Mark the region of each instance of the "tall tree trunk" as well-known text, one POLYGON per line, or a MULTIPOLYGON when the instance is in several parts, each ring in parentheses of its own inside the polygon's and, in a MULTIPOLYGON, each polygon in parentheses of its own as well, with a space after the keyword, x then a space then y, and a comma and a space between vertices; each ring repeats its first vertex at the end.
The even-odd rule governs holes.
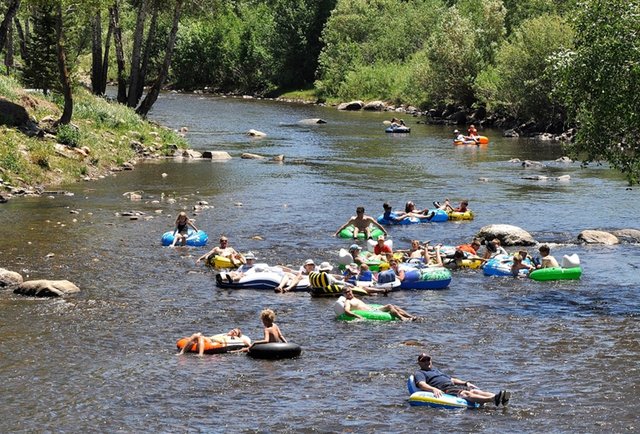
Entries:
POLYGON ((3 19, 0 25, 0 50, 5 46, 8 30, 20 6, 21 0, 10 0, 7 10, 3 19))
POLYGON ((23 62, 27 55, 26 42, 26 36, 24 32, 21 24, 18 18, 16 17, 14 21, 18 36, 19 42, 20 51, 20 55, 22 59, 22 63, 23 62))
POLYGON ((100 10, 99 9, 93 17, 92 36, 92 63, 91 78, 92 92, 97 95, 101 95, 102 71, 102 27, 100 10))
POLYGON ((113 25, 110 19, 108 30, 106 37, 104 53, 104 58, 102 64, 102 71, 101 75, 102 79, 99 86, 100 94, 104 95, 106 91, 106 86, 107 82, 109 61, 109 56, 111 37, 113 30, 113 25))
POLYGON ((114 42, 117 64, 117 80, 118 84, 117 101, 122 104, 126 104, 127 100, 127 82, 124 76, 125 70, 124 52, 123 49, 122 34, 119 17, 119 2, 116 0, 110 10, 110 14, 113 27, 114 42))
POLYGON ((9 25, 7 30, 6 45, 6 50, 4 62, 6 69, 7 75, 9 75, 14 65, 13 37, 13 25, 9 25))
POLYGON ((164 60, 160 71, 156 80, 144 99, 136 111, 141 116, 146 117, 152 106, 157 99, 161 89, 167 77, 171 61, 180 19, 183 0, 177 0, 175 5, 172 28, 168 40, 164 60))
POLYGON ((139 79, 140 63, 140 58, 144 29, 144 23, 146 16, 147 3, 146 0, 140 0, 133 40, 133 45, 131 59, 131 64, 129 78, 129 88, 128 93, 127 106, 134 108, 136 107, 138 102, 137 93, 137 88, 139 79))
POLYGON ((63 34, 63 22, 62 5, 60 1, 57 4, 56 28, 57 52, 58 66, 61 86, 64 98, 64 106, 62 116, 56 123, 56 125, 62 124, 63 125, 69 124, 71 120, 73 111, 73 101, 71 85, 69 74, 66 64, 66 55, 64 47, 63 34))
POLYGON ((142 62, 139 74, 138 85, 136 91, 136 101, 139 101, 142 96, 147 73, 150 55, 157 28, 157 19, 159 11, 157 3, 153 5, 153 13, 146 40, 142 58, 142 62))

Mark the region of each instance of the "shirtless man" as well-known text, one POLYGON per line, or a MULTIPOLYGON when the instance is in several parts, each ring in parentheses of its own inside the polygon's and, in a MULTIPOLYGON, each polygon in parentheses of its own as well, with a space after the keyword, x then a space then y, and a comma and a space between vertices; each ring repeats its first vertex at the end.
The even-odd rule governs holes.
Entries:
POLYGON ((228 245, 228 240, 226 236, 221 236, 219 241, 221 245, 215 247, 211 250, 197 259, 195 264, 198 264, 201 260, 205 260, 205 262, 208 262, 210 258, 217 255, 230 259, 232 263, 236 267, 246 263, 246 261, 244 257, 234 249, 228 245))
POLYGON ((354 225, 353 238, 357 239, 359 232, 365 232, 367 239, 371 238, 370 229, 370 224, 381 229, 386 236, 387 232, 383 226, 378 223, 375 219, 370 216, 364 214, 365 210, 364 207, 357 207, 356 212, 356 216, 353 216, 343 225, 335 232, 334 236, 336 236, 345 228, 350 225, 354 225))
POLYGON ((358 318, 362 318, 361 316, 351 311, 353 310, 370 311, 377 310, 390 313, 393 316, 403 321, 414 320, 417 318, 400 308, 394 305, 388 304, 380 307, 374 308, 365 303, 354 296, 351 288, 347 287, 343 292, 346 299, 344 306, 344 310, 347 315, 358 318))

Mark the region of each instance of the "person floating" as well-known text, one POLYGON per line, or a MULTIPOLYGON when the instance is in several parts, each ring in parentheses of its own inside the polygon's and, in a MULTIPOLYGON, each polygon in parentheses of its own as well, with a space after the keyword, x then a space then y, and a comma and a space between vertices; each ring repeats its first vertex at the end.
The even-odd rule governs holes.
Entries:
POLYGON ((363 319, 360 315, 357 314, 352 310, 369 311, 377 310, 383 312, 388 312, 390 315, 403 321, 414 320, 418 318, 410 314, 404 310, 397 306, 390 304, 378 307, 373 307, 355 297, 350 287, 346 287, 343 292, 345 299, 344 308, 344 312, 348 315, 353 317, 363 319))
POLYGON ((194 231, 198 231, 193 221, 189 218, 185 212, 180 212, 177 217, 175 223, 175 228, 173 234, 174 238, 171 247, 174 247, 178 244, 185 247, 187 241, 188 235, 188 228, 191 227, 194 231))
POLYGON ((541 256, 540 260, 540 264, 535 267, 537 268, 546 268, 561 267, 555 257, 550 254, 550 247, 546 244, 539 247, 539 252, 541 256))
POLYGON ((263 324, 264 328, 264 338, 261 340, 254 341, 251 345, 247 350, 248 351, 257 344, 270 343, 278 342, 287 343, 287 340, 286 340, 277 324, 275 322, 276 315, 274 311, 270 309, 265 309, 260 313, 260 318, 263 324))
POLYGON ((482 404, 489 403, 493 403, 497 406, 502 405, 507 406, 511 397, 511 392, 506 390, 502 390, 497 394, 480 390, 477 386, 468 381, 465 381, 448 375, 433 367, 431 356, 423 353, 418 356, 418 364, 420 369, 415 372, 414 377, 415 383, 418 388, 425 391, 433 393, 436 398, 440 398, 443 393, 457 396, 471 402, 482 404))
POLYGON ((356 215, 351 217, 350 219, 335 232, 334 236, 336 236, 344 229, 351 225, 354 227, 353 234, 354 239, 358 239, 358 233, 364 232, 367 239, 373 238, 371 236, 371 225, 378 228, 386 235, 387 233, 386 229, 373 218, 371 216, 365 215, 365 211, 364 207, 356 207, 356 215))
POLYGON ((224 235, 219 238, 220 245, 215 247, 208 252, 203 255, 196 260, 196 264, 203 260, 207 262, 214 256, 220 256, 226 258, 230 260, 233 266, 237 267, 246 263, 245 257, 239 253, 233 248, 228 245, 228 238, 224 235))
POLYGON ((196 333, 190 336, 178 354, 181 355, 188 351, 198 349, 198 356, 203 356, 206 345, 213 345, 214 343, 227 344, 229 340, 237 339, 247 346, 251 346, 251 339, 247 336, 243 335, 240 328, 235 328, 224 334, 219 334, 208 337, 205 336, 201 333, 196 333), (195 349, 192 348, 194 344, 197 345, 195 349))

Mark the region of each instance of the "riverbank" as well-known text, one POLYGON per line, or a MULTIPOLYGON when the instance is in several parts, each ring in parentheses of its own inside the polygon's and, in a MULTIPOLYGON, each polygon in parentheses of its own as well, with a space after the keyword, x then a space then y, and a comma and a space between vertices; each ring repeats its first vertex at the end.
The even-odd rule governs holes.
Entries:
POLYGON ((84 88, 78 87, 74 90, 74 111, 71 125, 55 126, 62 111, 61 101, 52 96, 44 96, 41 92, 24 90, 14 79, 3 76, 0 80, 0 162, 0 200, 6 201, 9 197, 17 195, 38 195, 53 187, 65 183, 96 179, 115 172, 132 169, 138 160, 144 158, 161 158, 174 155, 177 150, 188 148, 187 142, 178 132, 142 119, 131 109, 92 94, 84 88))

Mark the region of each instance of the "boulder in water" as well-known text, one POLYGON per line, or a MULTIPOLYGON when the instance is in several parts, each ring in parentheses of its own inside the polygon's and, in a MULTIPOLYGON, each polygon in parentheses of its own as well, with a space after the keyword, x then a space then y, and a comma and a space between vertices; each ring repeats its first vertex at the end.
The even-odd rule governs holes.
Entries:
POLYGON ((35 280, 24 282, 14 289, 14 293, 23 295, 41 297, 60 297, 80 292, 80 289, 73 283, 67 280, 35 280))
POLYGON ((497 238, 501 241, 502 245, 511 246, 521 245, 528 246, 535 245, 536 243, 535 239, 528 232, 521 228, 516 226, 504 224, 495 224, 482 227, 475 237, 489 240, 497 238))
POLYGON ((583 243, 590 244, 597 244, 612 245, 619 244, 620 240, 613 234, 605 231, 593 230, 583 230, 578 236, 578 241, 583 243))

